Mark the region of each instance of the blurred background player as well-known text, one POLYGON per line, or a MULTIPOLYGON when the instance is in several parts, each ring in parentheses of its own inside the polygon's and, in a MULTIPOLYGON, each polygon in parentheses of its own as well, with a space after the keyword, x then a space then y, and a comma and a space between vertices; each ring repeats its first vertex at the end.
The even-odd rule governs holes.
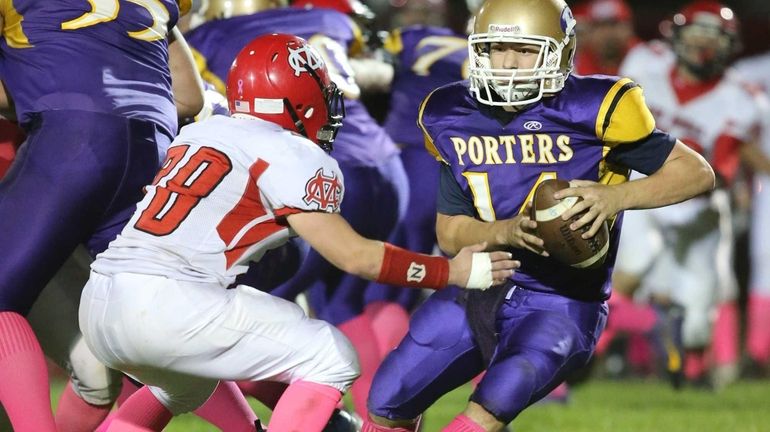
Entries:
POLYGON ((630 214, 626 222, 613 284, 621 292, 634 292, 640 284, 659 305, 678 304, 684 308, 681 338, 687 353, 682 365, 686 379, 720 387, 736 377, 739 348, 737 297, 737 286, 733 270, 731 203, 730 189, 739 171, 741 160, 754 169, 766 169, 758 155, 756 140, 763 112, 754 94, 733 80, 725 78, 724 73, 739 46, 738 21, 731 9, 715 1, 704 0, 691 3, 673 16, 671 31, 671 54, 658 46, 633 48, 620 68, 621 75, 629 76, 644 86, 647 102, 660 127, 686 143, 709 160, 718 176, 718 188, 714 192, 673 207, 630 214), (658 245, 650 244, 657 236, 662 240, 658 245), (706 357, 706 348, 710 348, 710 359, 706 357))
MULTIPOLYGON (((347 58, 364 49, 361 29, 350 16, 329 7, 332 3, 345 12, 357 10, 346 2, 327 2, 314 8, 312 1, 299 3, 294 7, 287 7, 284 1, 225 1, 211 0, 203 13, 207 20, 186 35, 197 56, 203 71, 203 78, 220 87, 236 54, 255 35, 282 32, 296 34, 308 40, 326 60, 332 77, 346 96, 346 121, 336 140, 333 156, 349 183, 341 215, 362 235, 382 240, 387 239, 404 212, 408 198, 407 179, 395 144, 369 114, 358 98, 361 92, 347 58)), ((366 280, 341 272, 315 252, 311 251, 294 277, 272 293, 293 300, 299 292, 308 290, 311 305, 316 316, 337 326, 353 343, 361 362, 361 377, 355 382, 351 392, 357 412, 364 413, 366 397, 371 380, 381 357, 372 326, 367 315, 363 313, 366 280)))
POLYGON ((431 296, 413 315, 408 334, 378 370, 369 398, 370 417, 364 424, 363 432, 414 431, 420 415, 444 394, 487 369, 464 411, 442 430, 449 432, 499 431, 527 407, 538 401, 589 360, 606 320, 610 282, 623 210, 669 205, 713 188, 714 174, 704 159, 669 135, 656 129, 654 120, 644 101, 641 88, 631 80, 604 76, 571 76, 575 42, 574 21, 568 6, 562 0, 487 0, 476 15, 469 39, 469 80, 450 84, 431 93, 422 103, 419 120, 428 148, 441 163, 436 236, 443 251, 452 254, 464 245, 485 241, 493 248, 506 248, 522 259, 522 266, 507 283, 479 294, 445 290, 431 296), (537 224, 529 218, 528 207, 536 186, 546 178, 572 180, 572 187, 556 192, 552 198, 583 197, 561 215, 564 220, 582 214, 569 228, 576 231, 585 226, 582 237, 588 240, 606 221, 613 226, 606 259, 594 268, 575 269, 549 257, 534 230, 537 224), (652 174, 644 180, 627 182, 630 167, 652 174))
MULTIPOLYGON (((409 200, 406 212, 390 239, 394 244, 424 253, 431 254, 436 246, 435 227, 435 198, 438 187, 438 171, 435 159, 425 148, 422 133, 417 125, 418 113, 421 101, 432 91, 445 84, 467 78, 467 39, 466 32, 469 15, 465 1, 447 1, 443 27, 415 25, 394 29, 385 40, 384 48, 392 59, 394 67, 394 76, 390 86, 390 98, 388 112, 384 122, 384 128, 401 149, 400 156, 409 178, 409 200)), ((367 290, 365 311, 374 327, 381 360, 394 348, 406 333, 410 313, 420 299, 421 292, 373 283, 367 290)))
POLYGON ((627 52, 640 41, 634 33, 632 10, 624 0, 590 0, 574 5, 573 10, 577 24, 577 34, 581 41, 575 56, 575 72, 582 75, 596 74, 613 75, 618 75, 618 69, 627 52))
MULTIPOLYGON (((770 182, 769 169, 762 169, 757 172, 753 182, 753 201, 750 234, 751 260, 746 325, 746 352, 749 362, 746 372, 748 376, 767 376, 770 363, 770 266, 766 265, 770 262, 770 182)), ((740 60, 734 64, 735 78, 759 87, 766 95, 770 90, 770 51, 759 55, 740 60)), ((770 156, 770 116, 765 115, 761 139, 761 147, 766 161, 770 156)), ((759 162, 764 159, 759 157, 759 162)))
POLYGON ((237 275, 246 271, 248 260, 259 260, 265 252, 297 234, 336 265, 362 277, 388 283, 440 289, 450 283, 484 290, 510 276, 517 265, 508 252, 476 253, 485 247, 483 243, 464 249, 452 260, 415 253, 357 235, 338 213, 344 193, 344 181, 336 162, 328 154, 345 113, 341 94, 332 81, 321 57, 307 42, 293 35, 271 34, 256 38, 238 54, 228 77, 227 92, 231 117, 217 116, 185 127, 169 149, 169 157, 124 230, 95 261, 80 306, 80 324, 89 347, 105 364, 128 373, 150 386, 133 394, 119 410, 110 430, 161 430, 173 416, 201 406, 221 380, 251 380, 274 379, 289 384, 271 416, 270 431, 320 431, 357 374, 356 355, 343 335, 326 322, 308 319, 298 306, 245 285, 232 286, 237 275))
MULTIPOLYGON (((84 243, 92 255, 104 250, 128 218, 136 202, 141 198, 142 186, 153 178, 160 156, 176 133, 177 123, 168 60, 168 36, 180 14, 189 9, 189 1, 161 0, 150 5, 129 2, 65 0, 54 5, 32 1, 9 2, 2 7, 2 78, 13 101, 19 123, 26 131, 27 139, 0 185, 0 235, 7 249, 0 268, 0 399, 16 431, 55 431, 51 410, 46 367, 40 347, 25 316, 49 279, 80 243, 84 243)), ((188 106, 200 108, 201 95, 193 92, 183 96, 192 98, 188 106)))

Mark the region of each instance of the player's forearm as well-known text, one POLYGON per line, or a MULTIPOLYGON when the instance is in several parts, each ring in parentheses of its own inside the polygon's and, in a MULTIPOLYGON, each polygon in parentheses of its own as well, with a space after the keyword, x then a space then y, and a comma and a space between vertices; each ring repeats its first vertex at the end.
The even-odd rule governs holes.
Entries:
POLYGON ((449 283, 465 285, 469 276, 456 268, 452 271, 447 258, 430 256, 409 251, 379 241, 366 238, 356 233, 340 215, 315 212, 305 212, 289 215, 287 219, 292 228, 322 256, 338 268, 348 273, 367 279, 398 286, 413 286, 440 289, 449 283))
POLYGON ((770 155, 763 152, 759 145, 753 143, 746 143, 742 145, 740 150, 741 160, 747 164, 754 172, 766 175, 770 175, 770 155))
POLYGON ((468 216, 460 215, 449 216, 438 213, 437 218, 436 229, 439 248, 448 255, 455 256, 463 247, 484 242, 488 244, 487 251, 510 248, 508 237, 511 230, 508 220, 489 222, 483 222, 468 216))
POLYGON ((178 117, 183 118, 193 117, 199 113, 203 107, 204 100, 203 89, 203 83, 197 70, 195 64, 191 51, 180 31, 176 28, 172 29, 173 39, 169 45, 169 63, 172 79, 172 90, 177 111, 178 117))
POLYGON ((698 154, 678 141, 670 156, 658 171, 645 178, 629 182, 616 186, 622 197, 622 209, 641 209, 661 207, 683 201, 713 189, 715 185, 715 175, 710 165, 698 154))

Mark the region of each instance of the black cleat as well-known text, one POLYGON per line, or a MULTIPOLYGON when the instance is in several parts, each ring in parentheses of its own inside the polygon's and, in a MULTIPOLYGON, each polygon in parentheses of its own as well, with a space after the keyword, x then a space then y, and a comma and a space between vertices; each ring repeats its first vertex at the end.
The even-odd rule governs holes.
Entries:
POLYGON ((665 371, 666 376, 674 389, 680 390, 684 383, 684 349, 682 339, 682 327, 684 315, 684 309, 676 304, 652 304, 658 318, 651 332, 650 336, 661 370, 665 371))
POLYGON ((357 420, 355 416, 343 410, 335 409, 329 421, 322 432, 359 432, 361 428, 361 422, 357 420))
POLYGON ((260 420, 256 418, 255 423, 255 431, 258 432, 267 432, 266 429, 263 428, 260 420))

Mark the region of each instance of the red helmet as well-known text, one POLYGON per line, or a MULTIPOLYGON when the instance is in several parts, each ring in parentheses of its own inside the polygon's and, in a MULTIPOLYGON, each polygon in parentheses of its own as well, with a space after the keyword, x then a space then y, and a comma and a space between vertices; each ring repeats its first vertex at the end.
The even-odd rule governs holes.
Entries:
POLYGON ((323 59, 308 42, 297 36, 285 34, 271 34, 258 37, 245 46, 238 54, 229 71, 226 92, 230 111, 234 116, 243 115, 257 117, 277 124, 288 130, 294 131, 308 138, 328 152, 345 115, 342 93, 331 80, 323 59))
POLYGON ((672 17, 670 34, 678 60, 694 74, 704 79, 710 78, 720 75, 725 69, 734 55, 739 49, 739 22, 733 11, 728 7, 716 1, 710 0, 698 0, 687 5, 672 17))
POLYGON ((587 0, 572 7, 573 16, 580 22, 587 24, 595 22, 615 21, 622 22, 628 22, 632 21, 633 15, 632 11, 625 0, 587 0))

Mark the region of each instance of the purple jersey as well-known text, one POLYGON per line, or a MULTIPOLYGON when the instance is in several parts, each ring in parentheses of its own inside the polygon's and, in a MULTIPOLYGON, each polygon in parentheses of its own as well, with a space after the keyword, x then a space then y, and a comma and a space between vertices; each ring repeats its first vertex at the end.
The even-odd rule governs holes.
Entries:
MULTIPOLYGON (((654 121, 645 104, 640 88, 629 80, 615 77, 585 77, 571 76, 562 91, 552 97, 545 98, 518 114, 508 113, 507 119, 478 102, 469 94, 467 82, 460 82, 437 89, 425 100, 419 121, 426 134, 426 145, 431 153, 450 167, 454 179, 475 208, 475 216, 485 222, 511 218, 523 211, 537 184, 546 178, 579 179, 615 184, 627 180, 628 167, 644 172, 653 172, 659 168, 673 145, 669 136, 654 130, 654 121), (653 166, 642 167, 649 154, 658 154, 658 159, 653 166), (646 149, 645 156, 632 156, 640 148, 646 149), (622 159, 624 166, 611 163, 622 159), (630 157, 617 158, 619 153, 630 157)), ((516 285, 533 290, 551 292, 582 299, 607 299, 610 289, 609 281, 617 250, 619 223, 614 223, 611 229, 610 250, 604 264, 596 270, 576 269, 521 249, 513 249, 514 257, 523 263, 512 279, 516 285)))
MULTIPOLYGON (((224 84, 230 67, 238 52, 256 36, 275 32, 294 34, 307 40, 319 50, 326 60, 330 73, 349 80, 352 74, 347 61, 347 53, 358 49, 360 42, 360 31, 346 15, 330 9, 279 8, 264 11, 254 14, 207 22, 191 31, 186 37, 198 60, 204 67, 202 77, 216 86, 220 92, 224 92, 224 84)), ((390 138, 368 113, 359 100, 345 99, 346 117, 334 143, 333 157, 342 163, 357 166, 377 166, 396 153, 397 149, 390 138)))
POLYGON ((384 124, 386 130, 395 142, 408 146, 422 146, 424 142, 423 135, 416 123, 420 102, 433 90, 443 85, 467 78, 468 55, 467 48, 467 37, 456 33, 449 29, 436 27, 413 26, 393 31, 385 43, 385 48, 397 58, 397 68, 391 88, 390 110, 384 124))
POLYGON ((179 8, 175 0, 159 0, 144 3, 120 0, 59 0, 55 1, 15 0, 6 3, 2 12, 5 21, 0 63, 3 77, 15 102, 17 114, 22 124, 29 122, 33 113, 54 110, 76 110, 98 112, 151 121, 171 136, 177 133, 177 117, 171 91, 167 35, 179 17, 179 8))

